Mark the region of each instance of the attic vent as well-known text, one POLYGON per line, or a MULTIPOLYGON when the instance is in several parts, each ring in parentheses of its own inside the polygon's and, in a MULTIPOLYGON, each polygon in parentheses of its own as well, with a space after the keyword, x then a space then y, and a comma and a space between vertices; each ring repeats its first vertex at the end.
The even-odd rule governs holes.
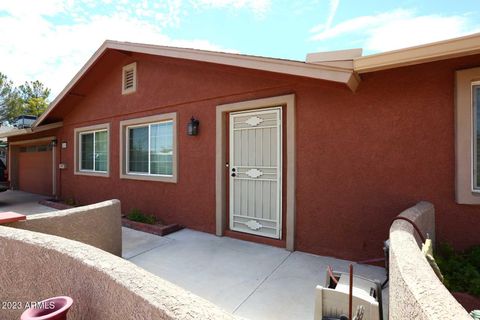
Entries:
POLYGON ((132 63, 123 67, 122 72, 122 94, 126 94, 131 93, 136 91, 136 63, 132 63))

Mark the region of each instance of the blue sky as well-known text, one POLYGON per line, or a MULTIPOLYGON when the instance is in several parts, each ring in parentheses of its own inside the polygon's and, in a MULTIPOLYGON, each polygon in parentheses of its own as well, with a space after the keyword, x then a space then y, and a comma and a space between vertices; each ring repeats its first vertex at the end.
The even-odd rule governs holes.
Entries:
POLYGON ((396 1, 312 0, 297 1, 277 0, 165 0, 159 1, 67 0, 0 0, 0 70, 17 83, 38 79, 53 89, 51 99, 62 89, 105 39, 147 43, 241 53, 298 60, 303 61, 307 53, 360 47, 364 49, 364 55, 480 32, 480 11, 477 0, 464 1, 440 0, 415 1, 411 0, 396 1))

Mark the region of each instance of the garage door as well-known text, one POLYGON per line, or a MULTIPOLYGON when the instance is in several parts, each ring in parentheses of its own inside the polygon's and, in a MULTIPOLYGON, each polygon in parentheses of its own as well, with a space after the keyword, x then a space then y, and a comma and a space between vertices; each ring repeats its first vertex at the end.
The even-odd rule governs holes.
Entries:
POLYGON ((20 147, 18 159, 18 186, 20 190, 33 193, 45 195, 52 195, 52 154, 51 147, 47 144, 39 145, 20 147))

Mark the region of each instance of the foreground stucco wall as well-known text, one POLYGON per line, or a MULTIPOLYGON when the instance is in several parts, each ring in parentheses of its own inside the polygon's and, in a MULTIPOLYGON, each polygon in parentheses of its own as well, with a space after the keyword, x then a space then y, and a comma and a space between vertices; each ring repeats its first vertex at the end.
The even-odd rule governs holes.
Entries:
MULTIPOLYGON (((74 303, 69 313, 69 320, 86 319, 228 319, 235 318, 224 312, 214 305, 142 269, 127 261, 89 245, 55 236, 7 227, 0 227, 0 302, 19 302, 23 305, 28 301, 37 301, 59 295, 67 295, 73 298, 74 303)), ((0 319, 18 319, 24 308, 14 310, 4 309, 0 310, 0 319)))
MULTIPOLYGON (((389 309, 390 319, 471 319, 465 309, 460 305, 439 280, 419 248, 420 242, 411 224, 405 221, 397 220, 392 225, 390 231, 390 275, 389 298, 389 309)), ((421 202, 399 214, 413 220, 424 234, 428 233, 434 240, 435 224, 435 213, 434 206, 427 202, 421 202)))
POLYGON ((121 210, 120 200, 110 200, 94 204, 65 210, 27 216, 27 220, 9 224, 8 226, 16 228, 29 230, 62 237, 82 242, 96 247, 116 255, 121 256, 122 252, 121 210))

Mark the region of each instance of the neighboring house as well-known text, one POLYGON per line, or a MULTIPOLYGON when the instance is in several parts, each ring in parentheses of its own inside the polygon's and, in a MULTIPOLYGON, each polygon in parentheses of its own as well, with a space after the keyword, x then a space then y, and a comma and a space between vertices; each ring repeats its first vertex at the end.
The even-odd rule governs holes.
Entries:
POLYGON ((20 129, 26 128, 30 128, 35 121, 36 121, 37 117, 32 115, 22 115, 18 117, 17 117, 12 125, 20 129))
MULTIPOLYGON (((7 179, 5 177, 5 172, 7 169, 8 151, 8 147, 7 138, 0 138, 0 182, 2 182, 7 179)), ((5 134, 13 130, 15 130, 15 128, 7 126, 1 126, 0 124, 0 135, 5 134)))
POLYGON ((394 216, 421 200, 431 201, 436 207, 437 240, 449 242, 461 249, 480 242, 480 180, 477 176, 477 136, 474 132, 480 119, 480 34, 441 42, 362 57, 359 50, 351 50, 312 54, 303 62, 149 45, 106 41, 32 127, 7 134, 12 164, 10 170, 11 185, 17 189, 73 199, 83 204, 114 198, 120 199, 124 213, 136 207, 145 213, 158 215, 163 221, 179 223, 193 229, 325 255, 354 259, 378 257, 394 216), (199 121, 198 136, 186 135, 192 117, 199 121))

